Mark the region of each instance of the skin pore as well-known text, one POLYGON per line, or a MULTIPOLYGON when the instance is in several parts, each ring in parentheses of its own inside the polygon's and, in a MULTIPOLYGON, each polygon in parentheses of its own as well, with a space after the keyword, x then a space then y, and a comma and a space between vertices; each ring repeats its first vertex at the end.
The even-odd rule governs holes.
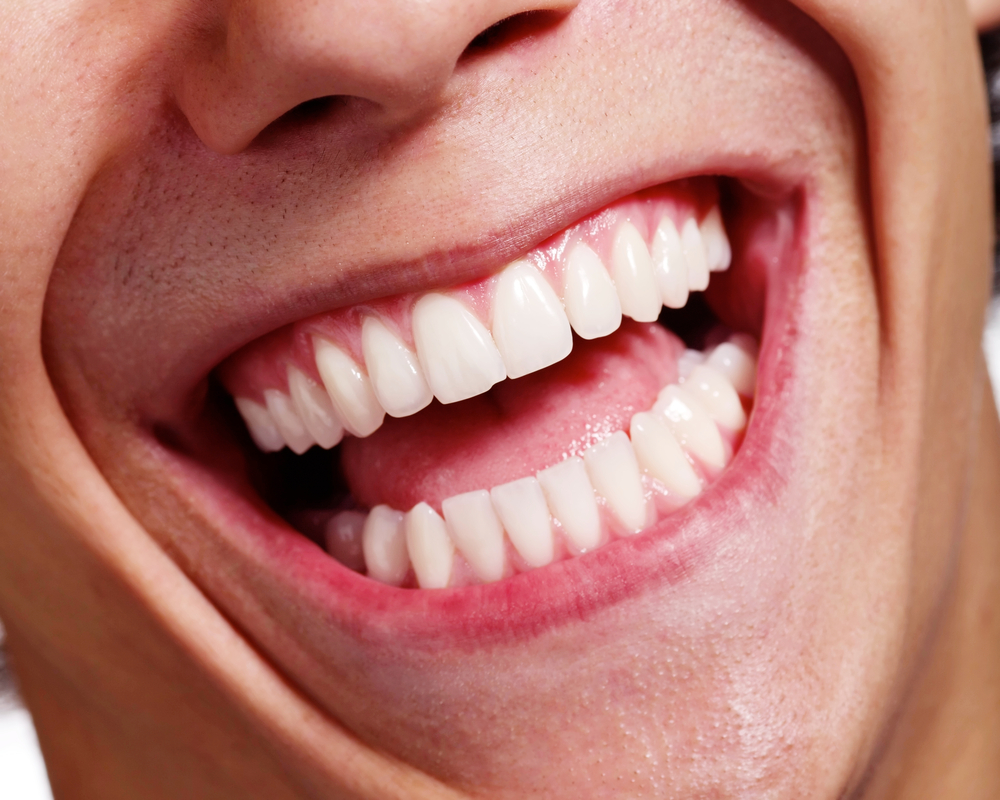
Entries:
MULTIPOLYGON (((983 90, 969 8, 943 0, 915 12, 907 2, 487 2, 369 3, 12 2, 0 11, 3 196, 0 200, 0 612, 58 797, 990 797, 1000 793, 995 767, 1000 739, 999 538, 1000 433, 979 346, 989 282, 991 223, 983 90), (210 372, 229 354, 273 330, 335 307, 485 277, 548 237, 624 196, 694 174, 734 179, 729 220, 769 220, 774 208, 791 208, 800 246, 771 271, 761 357, 761 400, 735 466, 665 534, 657 531, 527 575, 531 609, 503 604, 509 583, 448 594, 384 594, 317 554, 303 556, 266 515, 236 516, 220 461, 237 447, 207 399, 210 372), (529 10, 537 13, 469 46, 494 24, 529 10)), ((757 274, 737 261, 712 298, 736 328, 762 322, 734 301, 757 274)), ((997 3, 970 5, 980 25, 997 20, 997 3)))

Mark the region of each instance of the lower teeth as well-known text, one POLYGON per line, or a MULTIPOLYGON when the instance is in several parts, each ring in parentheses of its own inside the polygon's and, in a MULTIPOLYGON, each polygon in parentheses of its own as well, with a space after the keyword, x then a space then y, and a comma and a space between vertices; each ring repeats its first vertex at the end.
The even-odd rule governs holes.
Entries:
POLYGON ((439 588, 491 582, 587 552, 618 538, 633 535, 647 529, 699 495, 729 462, 745 430, 756 377, 756 344, 750 337, 739 333, 706 353, 688 349, 677 362, 680 382, 663 388, 652 408, 632 416, 629 432, 617 431, 584 451, 536 473, 508 483, 446 498, 441 504, 441 513, 422 502, 405 513, 384 505, 364 510, 302 512, 292 518, 318 533, 330 555, 349 568, 388 585, 417 588, 439 588))

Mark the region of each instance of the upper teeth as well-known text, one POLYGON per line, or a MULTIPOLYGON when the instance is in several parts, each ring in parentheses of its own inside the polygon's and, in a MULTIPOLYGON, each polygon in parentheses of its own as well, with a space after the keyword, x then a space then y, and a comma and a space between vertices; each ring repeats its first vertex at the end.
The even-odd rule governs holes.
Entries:
MULTIPOLYGON (((647 241, 632 222, 623 219, 614 232, 610 252, 610 269, 587 243, 578 240, 559 262, 544 272, 524 258, 514 262, 494 277, 483 320, 458 292, 432 292, 417 298, 412 310, 412 349, 386 319, 370 314, 361 322, 359 348, 363 365, 350 354, 348 346, 319 335, 313 337, 315 368, 323 383, 321 387, 296 366, 289 366, 287 392, 275 386, 265 391, 263 404, 248 397, 237 397, 236 404, 259 448, 270 452, 286 445, 299 454, 315 444, 328 448, 339 442, 345 430, 355 436, 368 436, 381 425, 386 413, 400 418, 418 412, 434 397, 446 404, 479 395, 504 378, 522 377, 564 359, 572 348, 572 330, 585 340, 606 336, 618 328, 623 314, 639 321, 655 321, 663 305, 676 309, 685 305, 689 292, 706 289, 710 272, 728 269, 732 252, 717 206, 699 223, 691 216, 679 226, 671 216, 664 214, 647 241)), ((734 381, 746 380, 736 373, 734 381)))

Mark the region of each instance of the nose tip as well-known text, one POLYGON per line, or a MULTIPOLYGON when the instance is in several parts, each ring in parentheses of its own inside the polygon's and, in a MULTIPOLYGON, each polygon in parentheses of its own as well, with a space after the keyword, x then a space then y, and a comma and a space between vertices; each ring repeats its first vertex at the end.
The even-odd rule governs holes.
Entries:
POLYGON ((379 107, 387 124, 397 123, 431 107, 439 100, 467 46, 476 36, 502 20, 531 11, 569 11, 579 0, 233 0, 222 12, 223 33, 212 36, 189 57, 177 94, 181 109, 200 138, 210 148, 221 153, 235 153, 245 148, 267 125, 296 106, 316 98, 332 96, 363 98, 379 107))

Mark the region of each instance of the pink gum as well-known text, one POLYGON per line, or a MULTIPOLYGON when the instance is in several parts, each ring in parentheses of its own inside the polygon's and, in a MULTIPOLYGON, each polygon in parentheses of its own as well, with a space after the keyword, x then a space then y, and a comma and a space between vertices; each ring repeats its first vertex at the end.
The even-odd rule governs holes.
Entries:
MULTIPOLYGON (((277 330, 247 345, 224 362, 219 371, 222 382, 231 395, 263 402, 263 392, 268 389, 287 391, 287 366, 294 365, 318 383, 322 384, 315 365, 312 338, 317 335, 332 342, 349 354, 362 366, 361 327, 365 316, 376 316, 410 348, 415 350, 412 332, 412 310, 416 301, 427 292, 394 296, 322 313, 277 330)), ((714 178, 700 178, 680 181, 640 192, 615 202, 541 243, 523 256, 542 273, 561 298, 567 256, 574 245, 581 241, 597 253, 606 265, 610 265, 614 234, 624 221, 631 222, 648 243, 665 215, 671 217, 679 229, 687 219, 694 217, 699 223, 718 202, 718 189, 714 178)), ((491 328, 493 288, 497 279, 494 275, 476 282, 436 290, 462 300, 487 327, 491 328)))

